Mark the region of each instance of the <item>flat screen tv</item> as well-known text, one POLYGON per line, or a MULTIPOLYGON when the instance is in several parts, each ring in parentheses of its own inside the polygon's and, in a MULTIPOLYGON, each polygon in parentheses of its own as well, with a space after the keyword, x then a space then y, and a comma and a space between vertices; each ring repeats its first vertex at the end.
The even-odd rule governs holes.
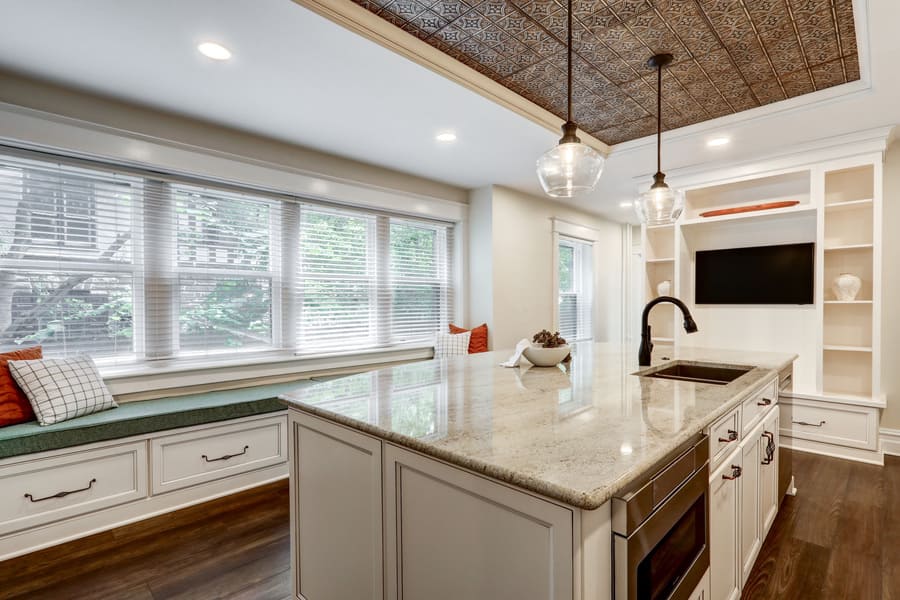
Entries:
POLYGON ((788 304, 797 305, 814 304, 814 243, 801 243, 796 244, 698 251, 695 258, 695 304, 788 304))

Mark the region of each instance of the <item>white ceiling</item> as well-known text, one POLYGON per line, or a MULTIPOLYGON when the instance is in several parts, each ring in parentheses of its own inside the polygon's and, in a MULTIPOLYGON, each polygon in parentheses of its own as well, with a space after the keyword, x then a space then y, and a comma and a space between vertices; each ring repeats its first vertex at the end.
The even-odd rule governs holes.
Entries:
MULTIPOLYGON (((67 0, 0 0, 0 68, 240 129, 467 188, 497 183, 540 195, 534 172, 535 158, 555 143, 558 136, 472 92, 287 0, 93 0, 82 2, 67 0), (194 48, 200 41, 217 41, 231 49, 235 58, 222 64, 201 56, 194 48), (435 143, 434 134, 443 129, 455 129, 460 139, 451 145, 435 143)), ((770 107, 679 130, 665 136, 663 169, 745 160, 813 140, 900 122, 900 82, 894 62, 900 55, 900 39, 893 26, 900 21, 900 1, 870 0, 869 14, 872 90, 772 114, 770 107), (704 141, 720 133, 732 137, 728 147, 708 149, 704 141)), ((618 207, 635 192, 634 178, 655 172, 653 139, 647 138, 614 147, 596 193, 571 203, 620 221, 633 218, 629 210, 618 207)))

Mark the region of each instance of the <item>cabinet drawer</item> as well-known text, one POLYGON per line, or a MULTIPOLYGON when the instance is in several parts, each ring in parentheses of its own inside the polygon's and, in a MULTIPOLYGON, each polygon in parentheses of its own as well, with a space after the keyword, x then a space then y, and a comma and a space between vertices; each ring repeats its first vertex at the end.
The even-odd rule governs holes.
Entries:
POLYGON ((771 407, 777 403, 777 390, 776 383, 773 381, 762 390, 746 399, 742 404, 742 413, 741 417, 742 427, 742 437, 745 437, 748 433, 763 417, 771 407))
POLYGON ((738 408, 724 416, 714 423, 710 428, 709 438, 710 446, 710 470, 714 469, 725 456, 738 447, 740 436, 740 409, 738 408))
POLYGON ((285 462, 287 458, 286 415, 279 415, 274 417, 206 428, 158 438, 151 440, 151 448, 153 463, 152 493, 158 494, 285 462))
POLYGON ((145 441, 120 446, 75 452, 0 466, 0 535, 95 511, 147 497, 147 458, 145 441))
POLYGON ((877 450, 878 419, 877 408, 819 402, 811 400, 793 398, 782 400, 780 407, 781 435, 789 437, 871 450, 877 450))

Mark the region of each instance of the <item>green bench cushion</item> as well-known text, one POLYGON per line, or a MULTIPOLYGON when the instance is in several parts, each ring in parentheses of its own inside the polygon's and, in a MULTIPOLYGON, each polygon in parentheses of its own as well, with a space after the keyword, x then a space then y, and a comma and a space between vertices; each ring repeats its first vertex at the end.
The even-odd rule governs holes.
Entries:
POLYGON ((118 408, 42 427, 35 421, 0 428, 0 459, 10 457, 126 437, 285 410, 285 404, 278 400, 278 395, 311 383, 307 381, 290 382, 211 392, 121 404, 118 408))

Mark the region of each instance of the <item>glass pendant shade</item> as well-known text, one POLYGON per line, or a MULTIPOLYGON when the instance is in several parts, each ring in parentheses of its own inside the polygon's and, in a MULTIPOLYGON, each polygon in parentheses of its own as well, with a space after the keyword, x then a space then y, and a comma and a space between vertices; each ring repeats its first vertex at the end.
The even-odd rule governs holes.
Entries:
POLYGON ((570 198, 594 189, 601 175, 605 160, 600 154, 590 147, 580 142, 563 142, 543 154, 537 161, 537 175, 544 190, 550 197, 570 198))
POLYGON ((649 226, 673 224, 680 216, 684 208, 684 191, 673 189, 664 184, 660 186, 655 185, 641 195, 634 203, 635 211, 642 222, 649 226))

